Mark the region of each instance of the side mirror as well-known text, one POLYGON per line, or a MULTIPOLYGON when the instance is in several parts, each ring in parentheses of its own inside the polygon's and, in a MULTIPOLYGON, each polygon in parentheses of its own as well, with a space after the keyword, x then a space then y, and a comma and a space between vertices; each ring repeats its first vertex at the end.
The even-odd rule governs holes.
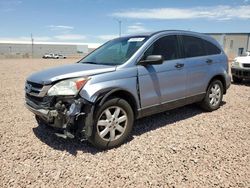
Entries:
POLYGON ((150 55, 148 56, 147 56, 145 60, 141 60, 139 63, 142 65, 147 65, 151 64, 153 65, 162 64, 164 60, 163 56, 161 55, 150 55))

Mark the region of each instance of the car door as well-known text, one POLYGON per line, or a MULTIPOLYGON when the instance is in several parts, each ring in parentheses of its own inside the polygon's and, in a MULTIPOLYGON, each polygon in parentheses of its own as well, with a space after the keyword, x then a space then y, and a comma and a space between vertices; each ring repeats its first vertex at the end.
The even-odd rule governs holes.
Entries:
POLYGON ((185 98, 186 94, 186 89, 187 73, 185 67, 185 65, 180 58, 180 53, 178 39, 176 35, 169 35, 161 38, 156 41, 148 48, 144 54, 143 59, 150 55, 162 55, 164 58, 164 62, 159 65, 138 65, 138 71, 139 87, 141 103, 141 108, 146 108, 166 103, 185 98))
POLYGON ((207 85, 211 78, 211 72, 213 72, 213 64, 218 63, 218 59, 216 55, 212 55, 214 52, 214 54, 218 53, 219 55, 220 51, 217 47, 217 49, 211 49, 211 44, 200 38, 193 36, 187 36, 183 35, 182 37, 181 35, 182 40, 183 48, 185 59, 185 64, 187 72, 187 97, 193 97, 201 95, 206 92, 207 85))
POLYGON ((193 36, 187 36, 183 35, 182 38, 183 46, 185 57, 185 62, 188 75, 187 82, 187 97, 191 97, 200 93, 204 92, 204 87, 206 87, 204 83, 207 78, 208 65, 204 56, 206 56, 206 52, 203 44, 201 39, 193 36))

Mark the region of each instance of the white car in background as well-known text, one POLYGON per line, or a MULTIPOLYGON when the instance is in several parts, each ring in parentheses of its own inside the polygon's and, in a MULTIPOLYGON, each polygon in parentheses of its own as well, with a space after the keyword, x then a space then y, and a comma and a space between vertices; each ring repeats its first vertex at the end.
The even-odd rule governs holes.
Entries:
POLYGON ((53 57, 53 56, 52 52, 51 54, 47 54, 43 55, 43 57, 41 58, 48 59, 49 59, 53 57))
POLYGON ((238 83, 242 82, 243 79, 250 79, 250 51, 246 52, 241 56, 235 58, 232 63, 231 70, 233 82, 238 83))
POLYGON ((56 59, 66 59, 67 57, 61 54, 55 54, 56 56, 55 55, 56 59))
POLYGON ((45 59, 66 59, 67 57, 61 54, 57 54, 51 53, 50 54, 46 54, 42 57, 45 59))

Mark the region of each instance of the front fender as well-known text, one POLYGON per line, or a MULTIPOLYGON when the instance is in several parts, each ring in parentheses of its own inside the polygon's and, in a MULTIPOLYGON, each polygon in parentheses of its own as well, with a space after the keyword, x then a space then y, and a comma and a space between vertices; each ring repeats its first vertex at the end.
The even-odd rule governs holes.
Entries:
POLYGON ((96 103, 99 99, 103 97, 108 96, 112 93, 118 91, 125 91, 131 94, 134 98, 136 102, 137 106, 139 106, 139 100, 137 92, 137 89, 136 84, 137 86, 137 81, 136 77, 132 77, 130 78, 115 80, 111 80, 102 82, 92 83, 94 84, 89 84, 82 89, 79 94, 81 97, 88 101, 92 103, 96 103))

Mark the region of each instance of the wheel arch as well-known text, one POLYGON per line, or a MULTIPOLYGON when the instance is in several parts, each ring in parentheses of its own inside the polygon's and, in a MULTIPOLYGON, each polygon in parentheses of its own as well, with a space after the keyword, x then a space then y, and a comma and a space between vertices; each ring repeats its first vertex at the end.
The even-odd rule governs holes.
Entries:
POLYGON ((207 86, 206 90, 207 92, 208 88, 212 81, 217 80, 221 81, 223 86, 223 94, 226 94, 227 89, 226 84, 226 80, 224 76, 219 74, 220 75, 215 75, 215 76, 211 78, 207 86))
POLYGON ((110 91, 100 94, 97 99, 95 103, 96 103, 96 106, 100 106, 104 104, 103 103, 109 99, 114 97, 118 97, 127 101, 131 107, 134 113, 135 119, 138 115, 138 105, 135 98, 130 92, 123 89, 117 88, 115 89, 111 89, 110 91))

